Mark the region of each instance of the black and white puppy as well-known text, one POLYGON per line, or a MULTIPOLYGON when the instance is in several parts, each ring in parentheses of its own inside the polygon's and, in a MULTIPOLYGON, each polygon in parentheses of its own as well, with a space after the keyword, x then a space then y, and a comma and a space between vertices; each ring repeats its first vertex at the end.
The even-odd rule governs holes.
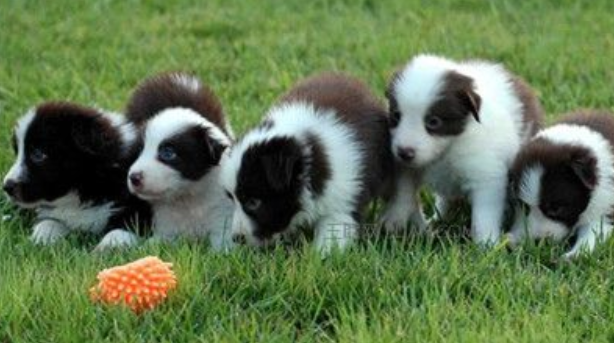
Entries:
POLYGON ((437 197, 437 211, 444 216, 451 201, 467 196, 472 208, 472 238, 476 243, 489 245, 500 240, 502 220, 506 202, 508 172, 517 152, 539 127, 543 116, 541 106, 531 90, 524 82, 504 69, 501 65, 478 61, 457 62, 432 55, 419 55, 411 60, 391 81, 387 93, 390 109, 390 128, 392 136, 392 150, 399 164, 396 192, 381 219, 388 230, 397 230, 406 226, 409 219, 423 232, 427 227, 420 208, 418 190, 424 183, 433 190, 437 197))
POLYGON ((85 231, 105 235, 97 249, 135 243, 136 235, 123 229, 129 225, 141 225, 147 223, 149 214, 147 205, 130 195, 124 181, 130 164, 129 148, 134 139, 134 134, 124 122, 121 116, 66 102, 49 102, 32 109, 17 122, 13 138, 13 144, 17 159, 5 177, 3 186, 10 199, 20 207, 35 210, 38 216, 38 221, 33 230, 32 241, 38 244, 53 244, 72 231, 85 231))
POLYGON ((273 242, 282 235, 290 233, 300 226, 314 226, 316 249, 325 254, 335 247, 346 248, 356 238, 365 207, 370 201, 384 192, 393 168, 393 159, 390 150, 386 111, 364 84, 353 78, 338 74, 324 73, 298 83, 270 109, 264 121, 256 128, 249 132, 225 155, 222 165, 223 184, 229 197, 237 203, 232 223, 233 237, 243 237, 251 245, 262 246, 273 242))
POLYGON ((231 143, 232 136, 219 101, 211 91, 195 76, 177 72, 158 75, 143 82, 136 90, 130 100, 127 109, 127 119, 136 125, 142 142, 138 158, 131 167, 128 177, 128 185, 131 192, 151 204, 153 212, 153 234, 155 238, 168 240, 180 237, 191 238, 209 237, 213 249, 229 248, 230 236, 229 231, 233 208, 233 202, 226 197, 219 181, 220 168, 219 163, 223 152, 231 143))
POLYGON ((573 247, 565 254, 564 258, 572 258, 583 252, 589 253, 593 250, 599 240, 604 240, 610 235, 612 228, 612 215, 614 211, 614 117, 612 113, 593 111, 584 111, 569 115, 552 126, 539 132, 522 150, 517 157, 511 174, 513 187, 519 204, 514 225, 509 235, 511 244, 517 243, 525 238, 536 239, 549 238, 559 242, 572 236, 577 237, 573 247))

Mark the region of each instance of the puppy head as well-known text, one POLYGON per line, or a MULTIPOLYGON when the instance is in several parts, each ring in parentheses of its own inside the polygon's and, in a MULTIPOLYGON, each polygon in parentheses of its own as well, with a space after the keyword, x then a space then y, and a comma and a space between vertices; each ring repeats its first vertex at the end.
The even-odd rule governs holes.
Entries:
POLYGON ((222 154, 225 148, 230 145, 230 141, 222 131, 192 110, 180 108, 175 108, 162 111, 144 125, 142 135, 142 148, 137 159, 130 168, 127 181, 130 191, 141 199, 149 201, 158 201, 172 198, 190 191, 192 185, 206 175, 211 168, 218 165, 222 154))
POLYGON ((287 137, 277 137, 242 146, 241 145, 231 151, 224 160, 222 170, 223 184, 228 194, 239 206, 236 206, 233 223, 233 236, 244 236, 251 245, 262 245, 272 240, 287 229, 295 216, 301 208, 300 199, 303 189, 303 175, 305 168, 305 160, 301 145, 296 139, 287 137))
POLYGON ((390 120, 393 153, 398 160, 412 167, 422 167, 438 159, 452 143, 455 137, 461 135, 469 121, 479 121, 481 98, 476 92, 473 79, 454 70, 454 64, 449 61, 430 56, 419 56, 413 60, 401 71, 394 76, 390 83, 386 94, 389 102, 390 120))
POLYGON ((104 173, 118 163, 122 147, 120 131, 108 117, 93 109, 69 103, 45 103, 31 110, 18 121, 13 136, 13 147, 17 156, 16 160, 4 179, 4 190, 14 202, 23 207, 31 208, 43 205, 52 205, 54 201, 73 191, 78 191, 83 184, 94 181, 100 173, 104 173))
POLYGON ((540 239, 547 238, 557 241, 561 241, 570 235, 588 205, 591 198, 592 192, 597 185, 597 164, 596 159, 592 152, 586 148, 569 145, 556 145, 542 138, 538 138, 528 144, 518 156, 512 170, 512 186, 517 198, 517 208, 516 219, 511 232, 511 238, 513 243, 525 237, 532 239, 540 239))

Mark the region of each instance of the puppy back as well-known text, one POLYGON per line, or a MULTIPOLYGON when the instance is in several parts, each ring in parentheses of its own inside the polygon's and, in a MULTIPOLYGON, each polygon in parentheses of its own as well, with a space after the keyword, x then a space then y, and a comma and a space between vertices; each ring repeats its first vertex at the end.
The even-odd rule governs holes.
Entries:
POLYGON ((226 128, 225 116, 220 102, 211 89, 202 83, 198 77, 184 72, 166 72, 149 78, 138 85, 128 102, 126 113, 128 120, 139 126, 165 109, 176 108, 185 108, 193 110, 223 130, 226 128))

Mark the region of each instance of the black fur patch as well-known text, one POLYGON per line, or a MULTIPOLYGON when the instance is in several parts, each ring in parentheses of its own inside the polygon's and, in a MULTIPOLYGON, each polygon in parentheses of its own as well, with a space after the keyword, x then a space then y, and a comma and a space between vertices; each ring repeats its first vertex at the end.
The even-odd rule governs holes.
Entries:
POLYGON ((579 217, 587 207, 592 194, 592 190, 595 186, 597 171, 595 158, 590 151, 583 147, 570 145, 559 145, 542 138, 538 138, 527 144, 517 157, 511 171, 513 190, 517 193, 520 180, 524 172, 534 166, 540 165, 544 170, 541 181, 541 187, 539 191, 539 207, 543 214, 549 218, 565 225, 571 230, 577 222, 579 217))
POLYGON ((18 189, 14 195, 17 200, 24 203, 31 203, 43 200, 52 201, 74 191, 78 194, 82 202, 96 205, 114 201, 118 208, 125 209, 116 214, 117 218, 123 217, 130 212, 141 212, 144 220, 148 220, 148 207, 131 197, 126 186, 126 173, 131 162, 123 150, 123 143, 118 129, 105 117, 94 109, 68 103, 45 103, 37 108, 34 118, 27 129, 24 142, 25 170, 21 180, 15 180, 18 184, 18 189), (137 207, 129 207, 127 203, 134 203, 137 207))
POLYGON ((197 180, 204 176, 212 167, 218 165, 223 152, 226 147, 210 137, 208 128, 199 126, 191 126, 184 131, 166 139, 160 143, 159 150, 168 147, 172 148, 178 156, 172 161, 160 161, 163 163, 180 172, 183 177, 190 180, 197 180))
POLYGON ((274 138, 274 139, 249 147, 244 153, 238 175, 237 180, 236 196, 245 212, 256 224, 255 236, 264 239, 269 238, 274 234, 285 230, 294 216, 300 209, 299 197, 303 188, 301 177, 306 167, 301 145, 295 140, 291 138, 274 138), (251 206, 256 202, 260 204, 256 206, 251 206))
POLYGON ((470 114, 475 120, 479 121, 479 113, 481 102, 481 98, 474 90, 474 82, 471 78, 456 72, 452 71, 447 73, 444 80, 444 84, 439 95, 439 100, 435 101, 430 107, 424 119, 424 124, 427 131, 432 135, 445 136, 459 135, 463 132, 470 114))
POLYGON ((311 159, 309 167, 310 172, 309 173, 310 185, 311 189, 315 195, 321 195, 324 189, 326 182, 331 178, 331 172, 329 163, 329 159, 319 138, 312 134, 307 135, 307 143, 311 148, 311 159))

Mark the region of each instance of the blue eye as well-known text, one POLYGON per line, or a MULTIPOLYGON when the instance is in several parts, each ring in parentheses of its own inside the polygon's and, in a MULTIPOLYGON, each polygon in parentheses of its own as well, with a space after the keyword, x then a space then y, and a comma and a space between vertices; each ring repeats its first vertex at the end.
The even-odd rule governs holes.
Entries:
POLYGON ((174 148, 170 146, 163 146, 159 148, 158 155, 158 159, 163 162, 171 162, 177 159, 177 154, 174 148))
POLYGON ((30 161, 35 164, 40 164, 44 162, 48 157, 41 149, 35 148, 30 152, 29 157, 30 161))

